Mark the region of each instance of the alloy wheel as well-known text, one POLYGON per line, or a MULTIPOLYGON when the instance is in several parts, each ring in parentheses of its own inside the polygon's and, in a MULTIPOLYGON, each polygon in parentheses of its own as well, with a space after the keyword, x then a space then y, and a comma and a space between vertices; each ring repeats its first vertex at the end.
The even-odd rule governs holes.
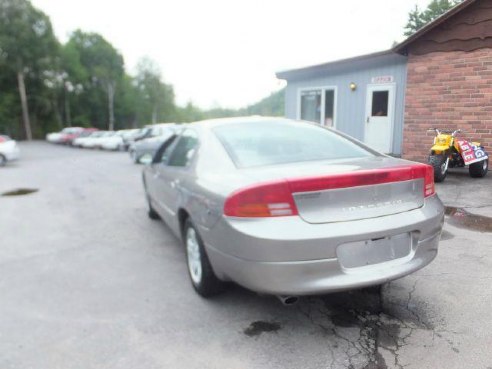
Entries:
POLYGON ((195 284, 200 284, 202 277, 202 270, 201 255, 199 243, 197 237, 196 231, 191 227, 187 229, 186 240, 187 256, 188 266, 191 278, 195 284))

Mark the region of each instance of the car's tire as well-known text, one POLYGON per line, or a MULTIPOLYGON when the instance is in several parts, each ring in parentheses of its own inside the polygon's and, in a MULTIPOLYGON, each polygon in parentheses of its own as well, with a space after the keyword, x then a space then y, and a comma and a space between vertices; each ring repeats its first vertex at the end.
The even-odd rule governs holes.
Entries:
POLYGON ((187 259, 188 272, 192 285, 198 294, 204 297, 209 297, 217 294, 223 291, 224 287, 224 283, 217 278, 213 270, 207 255, 201 238, 196 228, 189 218, 185 222, 183 236, 187 259))
POLYGON ((488 171, 488 159, 475 163, 469 165, 469 173, 471 177, 476 178, 480 178, 485 177, 488 171))
POLYGON ((446 177, 448 171, 446 167, 446 161, 447 159, 445 155, 430 155, 429 158, 429 164, 433 167, 434 171, 434 178, 435 182, 443 182, 446 177))
POLYGON ((4 155, 0 154, 0 167, 2 167, 6 165, 7 161, 6 157, 4 155))

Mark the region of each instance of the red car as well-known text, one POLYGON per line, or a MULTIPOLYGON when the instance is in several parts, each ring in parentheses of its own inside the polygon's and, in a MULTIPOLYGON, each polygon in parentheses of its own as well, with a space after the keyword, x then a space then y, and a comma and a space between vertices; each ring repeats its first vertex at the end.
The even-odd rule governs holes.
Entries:
POLYGON ((79 137, 85 137, 98 130, 97 128, 85 128, 79 132, 64 134, 61 139, 61 143, 71 145, 74 140, 79 137))

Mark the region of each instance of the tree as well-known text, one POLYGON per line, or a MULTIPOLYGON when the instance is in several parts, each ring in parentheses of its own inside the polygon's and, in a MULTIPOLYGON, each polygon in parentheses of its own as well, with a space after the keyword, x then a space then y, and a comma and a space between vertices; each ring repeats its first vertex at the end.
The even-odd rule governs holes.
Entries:
POLYGON ((406 32, 405 30, 404 36, 409 36, 421 28, 425 25, 425 23, 422 19, 422 13, 419 9, 417 5, 415 5, 415 8, 409 14, 409 18, 407 23, 405 27, 406 32))
POLYGON ((404 35, 408 37, 424 26, 440 16, 464 0, 432 0, 431 2, 424 11, 420 11, 420 10, 416 4, 415 8, 409 13, 409 18, 407 23, 404 29, 405 29, 404 35))
POLYGON ((65 125, 72 126, 72 112, 71 103, 72 97, 80 95, 84 90, 83 84, 88 78, 88 72, 82 65, 80 61, 80 56, 77 49, 75 48, 73 44, 68 43, 62 46, 60 54, 61 64, 61 72, 64 77, 62 89, 65 125))
POLYGON ((155 62, 148 58, 142 58, 137 65, 137 74, 135 78, 135 83, 140 95, 141 103, 139 106, 139 116, 143 121, 155 123, 162 121, 168 121, 175 120, 175 115, 174 92, 172 86, 165 84, 162 80, 161 70, 155 62))
POLYGON ((0 66, 7 69, 16 75, 16 79, 20 101, 25 135, 28 140, 32 140, 32 130, 29 113, 27 88, 26 83, 26 75, 32 75, 43 70, 49 58, 57 53, 58 44, 53 32, 50 20, 44 13, 34 8, 28 0, 0 0, 0 66))
POLYGON ((276 116, 284 116, 284 99, 285 89, 280 90, 272 93, 268 96, 253 104, 243 108, 237 109, 233 109, 215 108, 202 112, 203 117, 207 119, 227 117, 253 115, 276 116))
MULTIPOLYGON (((76 50, 79 55, 80 64, 85 68, 87 80, 85 82, 85 87, 90 96, 87 102, 88 106, 99 106, 97 94, 93 89, 98 88, 103 90, 107 99, 107 121, 109 130, 113 130, 115 122, 114 108, 115 102, 114 98, 117 86, 122 83, 124 75, 124 60, 120 53, 107 41, 100 35, 96 33, 87 33, 77 30, 71 36, 67 46, 76 50)), ((101 115, 93 117, 92 121, 101 121, 101 115)), ((99 109, 96 110, 100 113, 99 109)))
POLYGON ((159 68, 153 61, 148 58, 142 58, 137 65, 137 75, 135 79, 137 87, 141 93, 143 98, 150 107, 151 111, 151 122, 155 124, 158 122, 160 104, 164 99, 165 91, 165 87, 161 81, 161 73, 159 68))

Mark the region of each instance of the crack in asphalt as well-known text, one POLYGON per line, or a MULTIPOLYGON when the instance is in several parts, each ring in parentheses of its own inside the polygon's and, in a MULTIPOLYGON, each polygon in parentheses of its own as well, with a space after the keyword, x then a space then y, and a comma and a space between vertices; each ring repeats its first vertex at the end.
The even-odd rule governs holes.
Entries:
MULTIPOLYGON (((383 369, 392 368, 403 369, 409 365, 401 361, 401 349, 410 344, 409 341, 418 330, 432 333, 432 346, 437 338, 447 343, 454 352, 460 352, 453 341, 443 335, 456 333, 441 329, 437 331, 428 320, 426 312, 418 309, 419 304, 414 301, 419 282, 417 278, 407 293, 407 298, 400 302, 395 298, 385 298, 381 289, 376 292, 372 289, 333 294, 322 297, 312 297, 298 304, 299 311, 315 326, 321 330, 327 335, 332 337, 336 340, 327 347, 332 359, 327 368, 334 369, 340 368, 357 369, 383 369), (336 349, 340 349, 344 355, 340 355, 336 349)), ((387 283, 385 290, 391 288, 391 283, 387 283)))

